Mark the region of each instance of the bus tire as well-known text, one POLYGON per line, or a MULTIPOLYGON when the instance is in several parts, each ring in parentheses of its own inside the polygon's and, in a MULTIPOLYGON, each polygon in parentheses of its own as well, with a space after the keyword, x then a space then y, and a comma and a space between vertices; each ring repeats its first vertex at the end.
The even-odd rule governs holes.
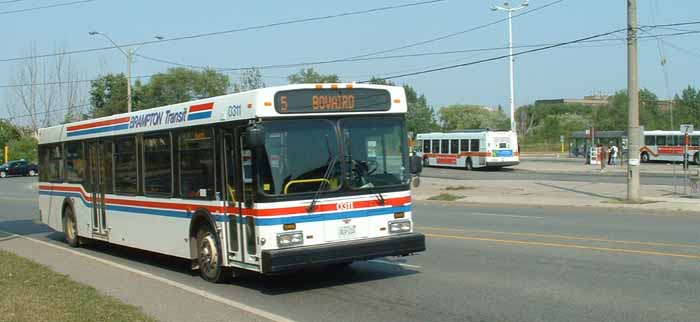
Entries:
POLYGON ((698 152, 696 152, 693 157, 693 161, 696 165, 700 165, 700 153, 698 152))
POLYGON ((196 235, 197 237, 197 245, 198 255, 197 259, 201 277, 205 280, 214 283, 222 283, 227 281, 232 274, 228 268, 222 266, 222 261, 223 257, 219 240, 213 228, 206 224, 200 226, 196 235))
POLYGON ((63 216, 63 227, 67 244, 72 247, 76 247, 80 246, 80 238, 77 231, 77 222, 73 210, 70 206, 64 207, 63 216))
POLYGON ((648 163, 650 160, 649 154, 647 152, 643 152, 641 155, 641 162, 644 163, 648 163))
POLYGON ((469 171, 473 170, 473 166, 471 158, 467 158, 467 160, 465 162, 465 169, 469 171))
POLYGON ((424 167, 428 167, 429 165, 429 158, 427 157, 426 156, 423 160, 423 165, 424 167))

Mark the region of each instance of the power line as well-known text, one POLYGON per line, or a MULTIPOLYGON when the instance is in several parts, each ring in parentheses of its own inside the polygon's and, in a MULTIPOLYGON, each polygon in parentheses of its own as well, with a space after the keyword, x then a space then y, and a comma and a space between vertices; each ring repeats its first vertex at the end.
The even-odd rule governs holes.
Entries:
MULTIPOLYGON (((340 60, 316 61, 296 63, 256 66, 240 67, 222 67, 202 66, 180 63, 162 59, 136 54, 138 56, 142 58, 177 66, 198 69, 212 69, 222 73, 238 75, 239 72, 253 68, 262 70, 265 69, 279 69, 312 65, 316 65, 346 62, 353 62, 377 60, 386 60, 427 56, 449 55, 453 54, 487 52, 509 49, 505 46, 500 47, 493 47, 469 49, 418 53, 351 59, 340 60)), ((85 80, 47 82, 41 83, 11 84, 6 84, 0 85, 0 88, 9 88, 35 86, 41 86, 56 85, 70 83, 89 83, 98 79, 83 79, 85 80)), ((645 36, 638 37, 638 39, 684 35, 692 33, 700 33, 700 31, 674 33, 645 36)), ((555 45, 560 43, 541 43, 539 44, 526 44, 513 46, 513 48, 536 48, 555 45)), ((616 39, 592 39, 579 42, 576 44, 614 42, 622 40, 616 39)), ((137 79, 150 78, 157 74, 148 75, 132 76, 131 79, 137 79)), ((277 78, 285 78, 284 76, 270 75, 263 74, 262 77, 277 78)), ((601 47, 599 46, 571 46, 567 48, 601 47)))
POLYGON ((18 115, 11 116, 7 118, 2 118, 3 120, 12 121, 16 120, 17 119, 28 117, 37 116, 41 114, 48 114, 61 111, 65 111, 76 108, 81 108, 91 106, 90 102, 85 104, 75 105, 74 105, 57 109, 53 109, 49 111, 45 112, 38 113, 34 113, 18 115))
MULTIPOLYGON (((233 29, 184 36, 164 38, 162 39, 145 41, 120 45, 120 47, 125 47, 145 45, 206 37, 247 31, 264 29, 274 27, 316 21, 326 20, 343 17, 359 15, 404 8, 433 4, 449 0, 429 0, 398 5, 388 6, 328 15, 277 22, 267 24, 244 27, 233 29)), ((30 59, 51 57, 63 54, 73 54, 107 50, 117 48, 116 46, 110 46, 96 48, 67 51, 62 53, 44 54, 29 56, 0 59, 0 62, 6 62, 26 60, 30 59)), ((81 2, 94 1, 96 0, 84 0, 81 2)))
MULTIPOLYGON (((508 18, 503 18, 491 22, 460 31, 413 43, 408 44, 384 50, 377 51, 345 58, 346 59, 352 59, 373 56, 394 51, 405 49, 422 45, 446 39, 485 28, 508 20, 508 18)), ((533 13, 551 6, 555 5, 564 1, 565 0, 557 0, 536 8, 519 13, 512 16, 513 18, 533 13)))
POLYGON ((23 1, 25 0, 10 0, 8 1, 0 1, 0 4, 6 4, 18 2, 23 1))
MULTIPOLYGON (((75 1, 71 2, 54 4, 50 5, 36 7, 20 9, 5 11, 0 12, 0 15, 10 14, 17 13, 32 11, 33 11, 50 8, 60 7, 84 3, 93 2, 97 0, 81 0, 79 1, 75 1)), ((6 3, 19 1, 21 0, 18 0, 14 1, 10 1, 4 3, 6 3)))

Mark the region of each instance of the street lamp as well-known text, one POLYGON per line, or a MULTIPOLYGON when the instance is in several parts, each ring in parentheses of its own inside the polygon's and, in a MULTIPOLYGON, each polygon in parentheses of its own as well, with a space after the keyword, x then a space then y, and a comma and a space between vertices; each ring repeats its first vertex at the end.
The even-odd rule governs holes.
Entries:
MULTIPOLYGON (((133 58, 136 52, 141 46, 134 48, 127 48, 126 52, 124 49, 123 49, 106 34, 98 31, 90 31, 89 35, 93 36, 98 35, 102 36, 115 46, 120 52, 126 56, 127 60, 127 112, 131 113, 132 109, 132 100, 131 75, 131 69, 133 62, 133 58)), ((158 40, 162 40, 165 38, 157 35, 153 37, 158 40)))
POLYGON ((510 115, 511 131, 515 131, 516 129, 514 116, 515 114, 514 87, 514 62, 515 58, 513 55, 512 23, 512 13, 519 10, 526 8, 529 4, 527 0, 517 7, 512 7, 509 1, 504 1, 502 6, 497 6, 495 5, 491 7, 491 11, 506 11, 508 14, 509 36, 509 44, 510 80, 510 115))

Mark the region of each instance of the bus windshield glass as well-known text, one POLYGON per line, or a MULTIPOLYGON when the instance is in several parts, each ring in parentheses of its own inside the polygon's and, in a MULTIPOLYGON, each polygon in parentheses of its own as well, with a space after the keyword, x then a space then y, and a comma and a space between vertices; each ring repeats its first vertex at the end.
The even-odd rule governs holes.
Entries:
POLYGON ((406 184, 410 182, 410 175, 407 168, 406 152, 407 142, 402 118, 350 118, 341 120, 339 124, 345 140, 345 149, 344 154, 347 178, 347 184, 353 189, 365 189, 377 187, 406 184))
POLYGON ((340 149, 334 124, 330 120, 316 119, 312 120, 286 120, 263 122, 265 137, 264 153, 260 156, 260 188, 265 194, 274 195, 284 195, 302 193, 314 193, 323 187, 322 191, 328 191, 337 190, 341 184, 341 170, 339 153, 340 149))

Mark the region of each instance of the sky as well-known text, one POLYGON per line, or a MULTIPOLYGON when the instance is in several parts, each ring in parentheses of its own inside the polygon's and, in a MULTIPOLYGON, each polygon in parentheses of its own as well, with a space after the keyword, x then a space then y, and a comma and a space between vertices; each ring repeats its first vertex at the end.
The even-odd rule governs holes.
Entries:
MULTIPOLYGON (((169 39, 178 37, 417 2, 421 0, 305 1, 231 1, 99 0, 58 7, 13 13, 9 11, 71 2, 75 0, 21 0, 17 1, 0 1, 0 60, 25 56, 33 45, 39 54, 110 46, 106 39, 88 34, 92 30, 106 33, 120 45, 151 40, 156 35, 169 39)), ((144 45, 136 52, 145 56, 191 65, 230 68, 306 62, 350 57, 398 47, 466 30, 504 18, 505 12, 493 12, 488 8, 503 1, 471 0, 446 0, 423 5, 197 38, 144 45)), ((626 49, 623 32, 604 37, 613 41, 580 44, 517 56, 515 66, 516 106, 529 104, 539 99, 578 98, 593 94, 611 94, 626 87, 626 49)), ((514 46, 562 42, 624 28, 626 24, 626 0, 564 0, 551 6, 513 18, 514 46)), ((409 84, 426 96, 430 105, 437 109, 450 104, 475 104, 507 107, 509 92, 508 64, 506 58, 464 67, 394 79, 397 84, 409 84)), ((650 38, 640 40, 639 49, 640 87, 649 89, 662 98, 671 97, 689 85, 700 87, 697 74, 700 69, 700 33, 664 38, 663 43, 650 38), (667 63, 661 67, 662 56, 667 63)), ((468 52, 337 63, 310 66, 321 72, 338 74, 343 82, 363 81, 374 75, 387 76, 470 62, 508 54, 506 49, 484 52, 468 52)), ((506 21, 484 28, 414 47, 388 52, 380 56, 507 47, 508 33, 506 21)), ((700 0, 638 0, 640 25, 699 21, 700 0)), ((126 72, 126 59, 117 49, 69 55, 83 79, 92 79, 102 74, 126 72)), ((147 75, 164 71, 174 66, 137 57, 133 67, 133 75, 147 75)), ((300 67, 261 70, 267 86, 285 84, 287 76, 298 71, 300 67)), ((0 85, 11 84, 17 70, 25 61, 0 61, 0 85)), ((0 117, 7 117, 7 105, 14 106, 10 88, 0 88, 0 117)), ((520 13, 551 3, 556 0, 531 0, 529 8, 520 13)), ((675 33, 679 30, 656 29, 649 31, 658 34, 675 33)), ((685 30, 700 30, 700 24, 675 28, 685 30)), ((239 77, 231 72, 232 82, 239 77)))

